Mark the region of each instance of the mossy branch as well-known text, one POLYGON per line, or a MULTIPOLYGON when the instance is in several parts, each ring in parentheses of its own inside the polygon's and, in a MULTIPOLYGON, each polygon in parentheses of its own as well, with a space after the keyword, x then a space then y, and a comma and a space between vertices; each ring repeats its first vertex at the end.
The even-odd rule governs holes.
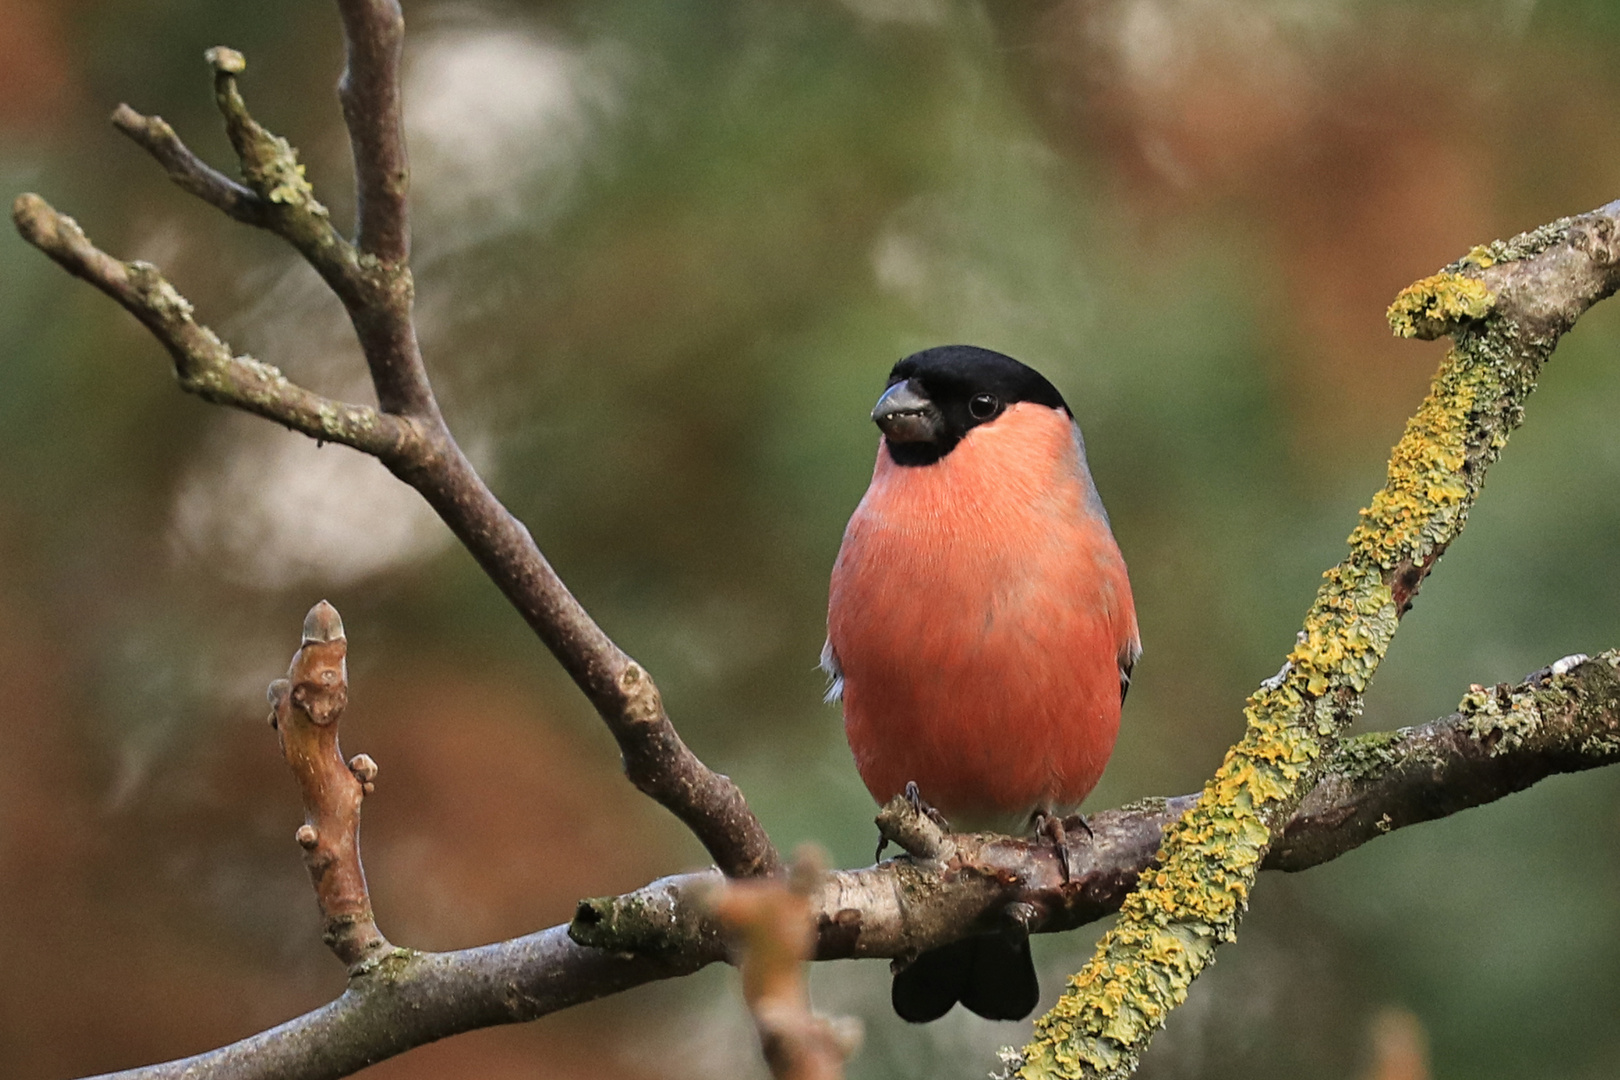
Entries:
MULTIPOLYGON (((176 1080, 205 1074, 220 1080, 332 1080, 415 1046, 474 1028, 525 1021, 650 981, 680 977, 726 957, 722 929, 708 904, 723 881, 716 871, 666 877, 630 894, 582 901, 572 924, 484 947, 443 954, 396 951, 355 973, 341 999, 271 1030, 196 1057, 116 1074, 122 1080, 176 1080)), ((1620 649, 1590 659, 1569 657, 1515 685, 1469 689, 1460 712, 1423 725, 1345 740, 1266 858, 1265 869, 1297 871, 1321 864, 1390 832, 1502 798, 1550 775, 1620 763, 1620 656, 1620 649)), ((1071 929, 1113 913, 1153 861, 1164 833, 1199 796, 1149 800, 1089 817, 1095 836, 1072 839, 1066 879, 1049 843, 986 835, 951 835, 945 858, 903 856, 864 869, 831 871, 814 894, 815 959, 902 958, 995 926, 1017 907, 1036 933, 1071 929)))
POLYGON ((1253 883, 1274 842, 1322 773, 1345 727, 1360 713, 1362 696, 1423 580, 1462 528, 1491 466, 1519 421, 1542 365, 1559 338, 1585 309, 1620 286, 1616 224, 1620 203, 1481 249, 1402 293, 1389 312, 1393 329, 1405 336, 1454 336, 1428 396, 1392 453, 1385 482, 1349 539, 1350 554, 1326 574, 1284 670, 1248 699, 1245 731, 1192 809, 1167 833, 1157 867, 1125 902, 1118 922, 1051 1011, 1039 1020, 1015 1073, 1026 1080, 1129 1077, 1142 1051, 1223 943, 1233 940, 1253 883))

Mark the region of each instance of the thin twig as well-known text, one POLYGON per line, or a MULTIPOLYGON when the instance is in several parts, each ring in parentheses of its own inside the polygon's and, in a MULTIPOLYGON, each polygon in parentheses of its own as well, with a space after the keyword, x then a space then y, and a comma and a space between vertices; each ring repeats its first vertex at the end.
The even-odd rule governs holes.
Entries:
MULTIPOLYGON (((723 936, 706 903, 720 878, 712 871, 662 879, 628 895, 583 901, 572 924, 489 946, 439 955, 396 951, 351 981, 348 992, 331 1004, 236 1044, 191 1058, 114 1074, 122 1080, 187 1080, 204 1075, 220 1080, 333 1080, 412 1047, 475 1028, 525 1021, 655 980, 684 976, 726 957, 723 936)), ((1395 830, 1488 803, 1525 789, 1547 776, 1620 763, 1620 649, 1577 664, 1558 664, 1516 685, 1470 689, 1458 713, 1420 726, 1346 740, 1266 861, 1267 869, 1297 871, 1324 863, 1395 830)), ((985 835, 957 835, 948 861, 902 857, 863 869, 830 872, 815 895, 816 959, 903 958, 998 925, 1017 904, 1037 933, 1071 929, 1114 913, 1154 858, 1164 833, 1198 798, 1152 799, 1088 817, 1095 836, 1071 838, 1066 878, 1049 843, 985 835)))
POLYGON ((118 261, 93 245, 74 219, 61 214, 38 196, 28 192, 15 199, 12 218, 22 236, 74 275, 94 285, 136 317, 171 354, 175 377, 181 388, 214 403, 235 407, 268 418, 318 440, 342 443, 388 461, 402 457, 420 438, 410 422, 365 406, 349 404, 322 397, 289 381, 277 368, 244 355, 236 355, 211 329, 194 321, 192 305, 149 263, 118 261))
POLYGON ((815 849, 800 849, 786 881, 776 878, 727 883, 710 905, 731 938, 742 976, 744 998, 754 1019, 765 1058, 776 1080, 842 1080, 844 1063, 856 1050, 861 1034, 858 1020, 817 1015, 811 1008, 805 966, 816 948, 816 925, 811 904, 825 874, 825 858, 815 849))
POLYGON ((207 165, 184 144, 172 127, 160 117, 140 114, 126 104, 120 104, 111 117, 113 125, 146 150, 163 166, 173 182, 184 190, 221 210, 237 221, 260 227, 268 226, 268 206, 258 194, 207 165))
POLYGON ((403 16, 398 0, 338 0, 346 47, 347 64, 339 85, 339 94, 352 148, 358 189, 358 242, 361 250, 386 262, 403 263, 409 256, 410 236, 407 205, 408 173, 399 72, 404 34, 403 16))

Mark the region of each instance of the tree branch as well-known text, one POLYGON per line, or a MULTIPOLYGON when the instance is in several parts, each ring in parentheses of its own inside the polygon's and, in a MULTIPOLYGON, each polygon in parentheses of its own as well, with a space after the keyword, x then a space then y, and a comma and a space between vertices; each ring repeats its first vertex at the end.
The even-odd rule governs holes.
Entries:
POLYGON ((860 1023, 852 1018, 828 1018, 812 1013, 804 963, 812 958, 816 944, 816 923, 811 914, 811 902, 825 873, 824 856, 812 849, 800 849, 785 882, 780 878, 734 882, 724 885, 709 905, 731 938, 741 972, 744 997, 753 1016, 765 1059, 775 1080, 843 1080, 845 1062, 860 1042, 860 1023))
POLYGON ((339 96, 352 147, 358 196, 358 240, 361 250, 386 262, 403 264, 409 257, 410 241, 407 202, 409 176, 405 143, 399 71, 404 35, 403 15, 398 0, 338 0, 346 47, 347 64, 339 85, 339 96))
POLYGON ((1620 287, 1620 201, 1484 248, 1400 293, 1388 314, 1397 334, 1430 338, 1450 333, 1455 341, 1425 400, 1392 453, 1386 481, 1350 538, 1350 555, 1327 573, 1285 668, 1247 701, 1247 731, 1206 787, 1199 803, 1167 834, 1157 870, 1123 906, 1121 917, 1051 1011, 1039 1020, 1016 1075, 1025 1078, 1125 1078, 1135 1072, 1140 1053, 1223 943, 1233 939, 1257 873, 1274 842, 1316 783, 1343 730, 1360 713, 1363 693, 1424 579, 1462 527, 1490 467, 1519 421, 1542 364, 1582 311, 1620 287))
MULTIPOLYGON (((474 1028, 525 1021, 654 980, 683 976, 726 957, 721 929, 708 904, 720 877, 712 871, 661 879, 630 894, 582 901, 572 924, 497 944, 440 955, 396 950, 372 968, 354 975, 345 994, 332 1004, 222 1049, 187 1059, 113 1074, 121 1080, 286 1080, 332 1080, 419 1045, 474 1028)), ((1620 649, 1575 664, 1564 660, 1516 685, 1470 689, 1457 713, 1425 725, 1352 738, 1342 744, 1264 862, 1265 869, 1298 871, 1329 861, 1389 832, 1497 800, 1553 775, 1620 763, 1620 649)), ((992 835, 953 835, 928 858, 904 856, 863 869, 830 872, 812 897, 817 959, 905 958, 1017 917, 1036 933, 1073 929, 1116 911, 1154 860, 1164 833, 1201 797, 1192 795, 1141 802, 1090 816, 1093 838, 1077 832, 1068 844, 1071 875, 1065 880, 1050 844, 992 835)), ((910 810, 903 801, 892 810, 901 827, 910 810)))
POLYGON ((414 288, 409 268, 405 157, 399 123, 398 52, 402 23, 393 0, 340 0, 350 60, 340 90, 354 147, 361 205, 360 247, 351 244, 332 226, 290 144, 252 119, 235 80, 246 67, 240 52, 221 47, 208 50, 216 97, 253 202, 238 194, 233 183, 201 164, 161 120, 120 109, 114 122, 157 158, 177 183, 234 216, 231 206, 289 241, 322 276, 347 308, 376 388, 380 411, 331 402, 292 385, 275 369, 231 352, 211 331, 192 322, 190 305, 146 263, 120 263, 93 247, 76 225, 31 194, 19 198, 13 213, 22 234, 70 270, 114 297, 141 320, 172 353, 182 387, 217 403, 243 408, 320 439, 338 441, 373 454, 430 504, 586 695, 618 741, 627 778, 683 821, 730 877, 775 874, 781 859, 735 784, 703 764, 676 733, 652 678, 603 632, 544 558, 528 530, 496 498, 454 440, 433 397, 411 316, 414 288))
POLYGON ((330 400, 290 382, 277 368, 244 355, 238 355, 210 329, 193 320, 193 307, 150 263, 118 261, 93 245, 74 219, 61 214, 38 196, 27 192, 16 199, 11 214, 20 234, 70 273, 89 282, 133 314, 171 354, 175 377, 182 389, 214 403, 235 407, 268 418, 318 440, 342 443, 387 461, 400 459, 420 438, 410 421, 361 406, 330 400))
POLYGON ((120 104, 110 118, 114 126, 143 148, 163 166, 173 182, 184 190, 221 210, 237 221, 263 228, 269 227, 269 206, 256 192, 232 180, 205 163, 186 146, 171 126, 160 117, 140 114, 126 104, 120 104))

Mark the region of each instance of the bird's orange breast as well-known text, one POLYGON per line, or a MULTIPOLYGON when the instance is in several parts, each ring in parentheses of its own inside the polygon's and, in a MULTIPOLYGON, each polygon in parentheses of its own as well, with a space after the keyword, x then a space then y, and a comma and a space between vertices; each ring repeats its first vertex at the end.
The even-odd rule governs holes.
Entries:
POLYGON ((1062 411, 1028 403, 1013 406, 996 421, 973 428, 952 451, 930 466, 900 467, 881 448, 870 488, 851 520, 831 578, 828 639, 842 671, 846 731, 862 778, 875 798, 884 802, 915 780, 924 798, 960 822, 993 821, 1077 805, 1098 781, 1116 740, 1121 706, 1120 659, 1134 655, 1138 631, 1125 567, 1091 483, 1072 421, 1062 411))

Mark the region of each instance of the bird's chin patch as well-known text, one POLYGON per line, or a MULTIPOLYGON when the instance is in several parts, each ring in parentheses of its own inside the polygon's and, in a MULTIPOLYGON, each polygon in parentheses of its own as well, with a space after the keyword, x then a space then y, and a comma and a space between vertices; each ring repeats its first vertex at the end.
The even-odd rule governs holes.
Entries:
POLYGON ((943 425, 937 411, 930 409, 921 409, 913 411, 898 412, 883 416, 877 422, 887 439, 892 443, 908 444, 933 442, 938 439, 943 425))
POLYGON ((959 439, 938 439, 930 441, 897 441, 887 436, 883 441, 891 459, 898 465, 910 467, 930 465, 940 460, 958 444, 959 439))

